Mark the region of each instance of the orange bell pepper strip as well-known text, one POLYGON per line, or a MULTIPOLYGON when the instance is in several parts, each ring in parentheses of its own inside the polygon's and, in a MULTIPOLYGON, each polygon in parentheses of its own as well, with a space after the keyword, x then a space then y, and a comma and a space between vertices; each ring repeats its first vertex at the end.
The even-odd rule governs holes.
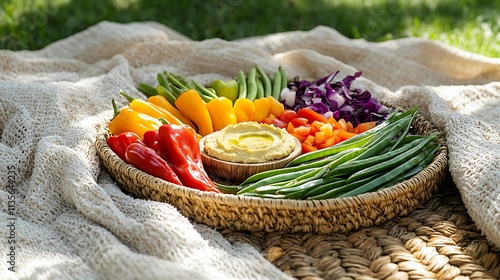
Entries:
POLYGON ((231 100, 225 97, 219 97, 213 99, 205 104, 208 110, 211 118, 214 131, 218 131, 222 129, 228 125, 237 123, 237 119, 233 109, 233 104, 231 100))
POLYGON ((196 130, 197 130, 196 125, 187 117, 181 112, 173 106, 171 104, 166 98, 160 95, 155 95, 148 98, 146 101, 159 106, 165 109, 178 119, 183 123, 190 126, 191 127, 196 130))
POLYGON ((213 126, 211 117, 206 105, 205 101, 201 98, 198 92, 193 89, 187 89, 179 95, 175 101, 175 104, 178 110, 180 111, 195 123, 198 129, 198 133, 202 136, 206 135, 213 132, 213 126))
POLYGON ((113 99, 112 102, 114 111, 114 115, 113 119, 109 122, 108 127, 109 132, 113 135, 117 135, 124 132, 134 132, 142 139, 145 132, 149 130, 157 130, 161 126, 161 122, 157 119, 148 115, 134 110, 127 106, 119 110, 116 105, 115 101, 113 99))

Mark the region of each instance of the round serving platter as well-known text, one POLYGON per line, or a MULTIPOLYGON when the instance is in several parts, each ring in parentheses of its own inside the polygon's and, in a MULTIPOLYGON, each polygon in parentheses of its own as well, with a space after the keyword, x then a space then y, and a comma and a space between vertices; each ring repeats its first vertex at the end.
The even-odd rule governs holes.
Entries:
MULTIPOLYGON (((306 200, 274 199, 205 192, 170 183, 146 173, 121 160, 107 145, 106 140, 110 136, 107 130, 107 123, 103 123, 96 139, 96 147, 103 166, 124 190, 128 194, 137 198, 168 203, 173 205, 185 216, 197 222, 216 228, 244 231, 263 231, 267 232, 278 231, 327 233, 348 231, 381 224, 394 217, 407 215, 419 205, 431 197, 445 177, 447 169, 447 148, 443 136, 439 136, 440 147, 433 161, 423 170, 411 178, 388 188, 351 197, 319 200, 306 200)), ((428 135, 438 130, 428 121, 418 114, 412 124, 413 132, 420 135, 428 135)), ((384 103, 387 107, 397 108, 390 104, 384 103)))

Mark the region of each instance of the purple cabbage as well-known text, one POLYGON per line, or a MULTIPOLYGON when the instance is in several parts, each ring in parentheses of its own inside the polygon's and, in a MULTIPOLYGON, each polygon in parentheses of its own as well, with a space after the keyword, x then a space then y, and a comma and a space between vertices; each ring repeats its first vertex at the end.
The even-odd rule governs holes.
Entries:
POLYGON ((332 116, 337 120, 341 118, 352 123, 355 126, 362 122, 373 121, 379 122, 383 121, 392 110, 380 103, 377 99, 372 97, 371 93, 367 90, 362 91, 361 89, 351 87, 352 82, 357 78, 361 76, 361 72, 357 72, 353 75, 348 75, 341 80, 335 79, 339 72, 338 71, 312 82, 301 80, 296 80, 289 83, 287 88, 284 89, 281 94, 281 101, 284 105, 286 109, 292 109, 296 111, 302 108, 310 108, 328 118, 332 116))

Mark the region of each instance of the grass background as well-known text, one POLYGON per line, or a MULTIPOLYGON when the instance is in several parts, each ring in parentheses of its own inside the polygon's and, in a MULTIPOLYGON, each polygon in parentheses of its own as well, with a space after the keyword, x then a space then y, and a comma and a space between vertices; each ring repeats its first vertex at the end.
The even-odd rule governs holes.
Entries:
POLYGON ((360 1, 354 0, 256 0, 252 1, 236 0, 198 0, 188 1, 166 0, 0 0, 0 48, 14 50, 34 50, 39 49, 55 41, 81 31, 103 20, 120 22, 143 21, 156 21, 166 25, 195 40, 217 37, 230 40, 251 36, 294 30, 309 30, 319 25, 330 26, 349 38, 363 38, 369 41, 381 41, 405 37, 421 37, 433 39, 468 51, 491 57, 500 57, 500 1, 482 0, 471 1, 463 0, 373 0, 360 1))

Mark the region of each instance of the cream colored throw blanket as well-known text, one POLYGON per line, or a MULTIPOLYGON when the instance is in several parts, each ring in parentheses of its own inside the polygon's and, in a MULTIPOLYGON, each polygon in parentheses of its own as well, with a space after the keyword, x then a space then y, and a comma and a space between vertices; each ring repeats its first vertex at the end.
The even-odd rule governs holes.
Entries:
POLYGON ((243 242, 231 244, 212 228, 191 222, 170 205, 126 196, 101 167, 94 145, 98 125, 112 117, 111 99, 118 100, 121 106, 126 102, 118 93, 121 89, 136 97, 143 97, 136 89, 137 82, 156 84, 156 74, 166 69, 203 83, 218 78, 228 79, 258 63, 267 72, 275 71, 279 65, 284 67, 290 77, 318 78, 338 70, 342 76, 362 70, 362 77, 356 80, 354 86, 369 89, 375 97, 400 105, 420 104, 421 113, 445 133, 449 149, 449 169, 472 218, 490 241, 500 246, 500 60, 476 55, 423 39, 403 39, 380 43, 348 39, 330 28, 318 27, 310 31, 297 31, 229 42, 218 39, 194 42, 164 26, 154 23, 121 24, 102 22, 80 33, 54 43, 39 51, 0 51, 0 194, 1 200, 0 253, 0 279, 285 279, 289 278, 265 259, 254 247, 243 242))

